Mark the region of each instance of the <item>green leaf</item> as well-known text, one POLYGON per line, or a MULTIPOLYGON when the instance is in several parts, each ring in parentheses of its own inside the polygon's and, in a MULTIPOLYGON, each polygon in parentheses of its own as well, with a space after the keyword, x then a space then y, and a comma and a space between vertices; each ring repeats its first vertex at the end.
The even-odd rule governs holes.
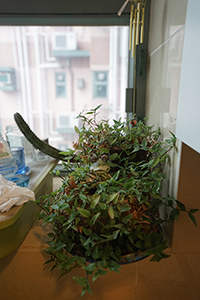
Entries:
POLYGON ((118 168, 118 164, 114 163, 113 163, 110 161, 107 162, 110 167, 116 167, 117 166, 118 168))
POLYGON ((78 230, 76 226, 75 225, 71 226, 70 226, 72 224, 69 224, 69 226, 67 228, 68 229, 71 227, 71 228, 77 232, 78 232, 78 230))
POLYGON ((80 132, 80 131, 77 126, 74 126, 75 132, 79 134, 80 132))
POLYGON ((130 170, 133 176, 138 176, 138 173, 134 171, 132 167, 131 166, 130 170))
POLYGON ((163 259, 164 258, 168 258, 172 255, 164 254, 166 253, 161 253, 163 259))
POLYGON ((119 269, 121 269, 121 267, 118 263, 114 261, 110 261, 109 266, 109 270, 111 271, 118 272, 119 274, 119 269))
POLYGON ((160 157, 157 157, 154 161, 152 167, 155 167, 160 161, 160 157))
POLYGON ((89 245, 91 242, 92 247, 93 246, 95 245, 91 237, 91 235, 85 242, 83 245, 84 246, 89 245))
POLYGON ((87 289, 85 286, 82 290, 81 295, 82 298, 85 293, 86 293, 87 289))
POLYGON ((120 170, 116 172, 112 178, 113 181, 116 181, 118 178, 120 174, 120 170))
POLYGON ((82 235, 80 235, 80 239, 83 246, 84 244, 87 240, 83 235, 82 235))
POLYGON ((111 219, 114 219, 114 211, 112 206, 110 206, 108 210, 108 213, 111 219))
POLYGON ((98 270, 101 275, 105 275, 108 271, 98 268, 98 270))
POLYGON ((58 269, 67 269, 65 268, 70 269, 71 268, 75 261, 75 257, 69 257, 68 259, 63 261, 62 263, 58 265, 58 269))
POLYGON ((90 289, 90 284, 88 282, 86 288, 89 294, 90 293, 92 296, 91 287, 90 289))
POLYGON ((87 218, 91 216, 91 214, 88 210, 78 207, 77 208, 77 209, 81 215, 87 218))
POLYGON ((105 153, 109 153, 109 149, 105 148, 99 148, 100 151, 105 153))
POLYGON ((59 207, 58 203, 51 205, 52 208, 56 210, 60 209, 59 208, 59 207))
POLYGON ((83 270, 84 268, 87 272, 88 273, 89 272, 91 276, 91 273, 93 273, 97 266, 96 267, 96 263, 91 263, 88 265, 83 267, 83 270))
POLYGON ((137 248, 141 249, 142 247, 142 243, 139 241, 136 242, 138 243, 134 244, 137 248))
POLYGON ((92 281, 94 282, 100 275, 105 275, 108 271, 101 269, 99 269, 94 273, 92 281))
POLYGON ((124 222, 126 224, 130 221, 133 215, 132 214, 128 214, 130 215, 125 216, 122 218, 122 222, 124 222))
POLYGON ((94 273, 92 281, 94 282, 100 275, 101 275, 98 271, 94 273))
POLYGON ((92 254, 93 258, 96 259, 100 256, 99 255, 98 245, 97 245, 94 250, 92 254))
POLYGON ((188 211, 188 215, 190 219, 191 219, 195 226, 197 226, 196 220, 193 214, 189 212, 188 211))
POLYGON ((58 252, 56 252, 56 256, 59 260, 64 261, 67 257, 68 256, 64 253, 58 252))
MULTIPOLYGON (((113 153, 110 157, 110 160, 115 160, 118 156, 118 154, 117 153, 113 153)), ((116 140, 115 138, 114 142, 116 140)))
POLYGON ((92 232, 91 230, 84 227, 82 227, 82 229, 85 235, 89 236, 93 233, 92 232))
POLYGON ((163 155, 160 160, 161 164, 162 163, 168 158, 169 158, 169 155, 167 154, 165 155, 163 155))
POLYGON ((91 204, 90 207, 91 209, 95 208, 98 203, 100 199, 100 195, 97 196, 93 199, 91 204))
POLYGON ((115 193, 110 195, 107 197, 106 203, 110 203, 111 201, 115 202, 115 205, 117 201, 118 203, 119 193, 115 193))
POLYGON ((177 209, 173 209, 170 214, 170 219, 173 220, 177 220, 180 214, 179 210, 177 209))
POLYGON ((101 213, 100 211, 99 213, 98 213, 92 217, 91 221, 90 219, 90 224, 93 225, 94 225, 97 219, 101 213))
POLYGON ((192 209, 191 208, 190 213, 194 214, 196 212, 200 210, 198 209, 192 209))
POLYGON ((87 282, 88 282, 86 278, 77 276, 74 276, 72 277, 73 279, 74 280, 80 285, 84 287, 86 287, 87 282))
POLYGON ((76 258, 74 257, 69 257, 67 260, 67 268, 68 268, 74 264, 76 258))
POLYGON ((155 261, 158 262, 163 258, 157 255, 154 255, 150 260, 151 262, 155 261))
POLYGON ((146 138, 143 138, 142 142, 142 146, 144 149, 147 145, 147 141, 146 138))
POLYGON ((185 209, 185 205, 177 200, 175 200, 179 208, 183 211, 185 211, 186 207, 185 209))
POLYGON ((102 104, 98 105, 94 110, 95 113, 100 107, 101 109, 102 104))
POLYGON ((60 171, 58 170, 57 169, 55 174, 56 176, 60 175, 60 171))
POLYGON ((54 233, 52 232, 48 233, 47 235, 52 238, 53 236, 54 238, 54 233))
POLYGON ((134 148, 133 152, 135 152, 139 150, 139 144, 137 138, 135 138, 134 143, 134 148))
MULTIPOLYGON (((112 146, 115 142, 116 141, 118 140, 116 139, 114 139, 111 143, 112 146)), ((114 158, 109 158, 112 160, 114 158)), ((116 154, 115 152, 114 154, 116 154)), ((111 156, 112 156, 112 155, 111 154, 111 156)))
POLYGON ((90 111, 86 113, 86 115, 90 115, 93 114, 93 111, 90 111))
POLYGON ((123 212, 127 211, 131 209, 131 206, 128 204, 124 204, 126 205, 119 205, 116 207, 120 210, 119 211, 123 212))
POLYGON ((85 258, 81 257, 75 257, 76 262, 81 266, 85 265, 86 261, 85 258))
POLYGON ((62 248, 66 247, 66 244, 65 244, 61 242, 57 242, 55 245, 55 250, 57 250, 57 251, 62 249, 62 248))
POLYGON ((113 239, 116 239, 120 231, 121 230, 117 230, 115 231, 114 231, 112 235, 113 239))

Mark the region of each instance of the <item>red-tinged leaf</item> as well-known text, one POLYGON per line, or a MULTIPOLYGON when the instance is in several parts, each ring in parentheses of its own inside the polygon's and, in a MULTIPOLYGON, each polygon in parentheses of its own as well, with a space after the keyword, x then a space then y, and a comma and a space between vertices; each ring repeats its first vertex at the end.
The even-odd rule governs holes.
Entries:
POLYGON ((114 219, 114 211, 112 206, 110 206, 108 210, 108 213, 111 219, 114 219))
POLYGON ((80 132, 77 126, 74 126, 75 132, 79 134, 80 132))

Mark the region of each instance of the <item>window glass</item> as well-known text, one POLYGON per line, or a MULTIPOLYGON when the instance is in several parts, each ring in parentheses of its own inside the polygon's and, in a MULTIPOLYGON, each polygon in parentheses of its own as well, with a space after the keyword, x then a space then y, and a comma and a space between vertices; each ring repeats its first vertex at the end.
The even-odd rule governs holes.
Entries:
POLYGON ((108 92, 108 72, 102 71, 98 72, 96 70, 93 74, 93 97, 96 98, 107 98, 108 92))
POLYGON ((72 142, 78 139, 73 126, 81 126, 76 116, 83 110, 89 110, 102 104, 98 119, 117 119, 125 117, 125 90, 127 86, 128 60, 128 26, 71 26, 65 27, 41 26, 0 26, 0 132, 5 135, 7 125, 15 124, 13 117, 14 113, 19 112, 39 138, 44 139, 48 137, 50 144, 57 148, 72 147, 72 142))
POLYGON ((59 97, 66 98, 66 78, 65 73, 56 73, 55 75, 56 93, 56 97, 59 98, 59 97))

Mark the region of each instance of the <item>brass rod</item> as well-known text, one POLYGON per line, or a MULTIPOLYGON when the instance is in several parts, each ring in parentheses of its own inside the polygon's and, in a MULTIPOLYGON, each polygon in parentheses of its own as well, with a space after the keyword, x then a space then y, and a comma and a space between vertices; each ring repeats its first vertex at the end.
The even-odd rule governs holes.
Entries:
POLYGON ((132 34, 133 20, 133 8, 134 8, 133 4, 131 4, 131 8, 130 19, 130 25, 128 26, 130 26, 129 41, 129 50, 131 50, 132 40, 132 34))
POLYGON ((137 14, 137 10, 135 7, 134 12, 133 26, 133 30, 132 45, 132 57, 136 56, 135 55, 135 48, 136 34, 136 20, 137 14))
POLYGON ((139 43, 139 33, 140 19, 140 4, 138 1, 137 6, 137 17, 136 32, 136 45, 140 44, 139 43))
POLYGON ((141 27, 140 40, 140 43, 143 43, 144 37, 144 19, 145 9, 143 6, 142 11, 141 27))
POLYGON ((133 116, 136 112, 135 108, 136 104, 136 55, 137 49, 135 44, 135 51, 134 66, 134 75, 133 90, 133 116))

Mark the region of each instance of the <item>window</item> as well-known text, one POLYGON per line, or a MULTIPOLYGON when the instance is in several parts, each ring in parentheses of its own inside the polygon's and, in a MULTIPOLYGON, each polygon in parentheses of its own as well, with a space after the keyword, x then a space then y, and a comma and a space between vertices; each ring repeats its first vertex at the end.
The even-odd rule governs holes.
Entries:
POLYGON ((96 120, 105 119, 111 120, 126 117, 125 108, 125 91, 127 87, 128 65, 128 26, 0 26, 0 75, 2 75, 0 85, 0 123, 1 133, 5 135, 7 125, 14 124, 13 116, 16 112, 20 113, 33 131, 40 138, 49 138, 49 144, 57 148, 62 144, 71 147, 78 137, 73 126, 79 126, 76 118, 80 112, 89 110, 103 104, 96 120), (5 71, 9 76, 5 77, 5 71))
POLYGON ((59 98, 66 98, 66 74, 64 73, 57 73, 55 74, 56 90, 56 97, 59 98))
POLYGON ((106 71, 100 71, 96 72, 97 71, 93 72, 93 98, 107 98, 108 94, 108 72, 106 71))

